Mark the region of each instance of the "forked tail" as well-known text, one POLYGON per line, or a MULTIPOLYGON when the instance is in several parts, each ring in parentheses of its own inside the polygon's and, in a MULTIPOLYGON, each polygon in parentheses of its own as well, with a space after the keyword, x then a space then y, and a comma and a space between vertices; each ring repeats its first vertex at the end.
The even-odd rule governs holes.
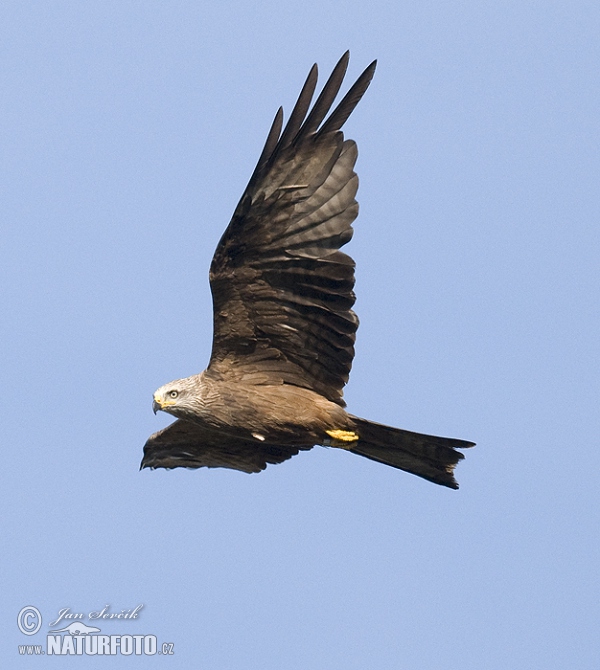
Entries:
POLYGON ((463 440, 426 435, 391 427, 351 416, 360 439, 356 445, 351 445, 350 451, 373 460, 404 470, 438 484, 458 490, 458 484, 453 475, 453 471, 458 462, 464 458, 463 454, 455 450, 474 446, 474 443, 463 440))

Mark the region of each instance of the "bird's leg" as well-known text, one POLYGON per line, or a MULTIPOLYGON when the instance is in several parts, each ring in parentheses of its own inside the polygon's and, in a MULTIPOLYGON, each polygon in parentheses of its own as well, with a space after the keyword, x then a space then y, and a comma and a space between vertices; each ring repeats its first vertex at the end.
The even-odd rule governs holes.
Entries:
POLYGON ((331 446, 346 449, 351 449, 359 439, 359 435, 352 431, 340 430, 327 430, 326 433, 331 437, 324 441, 324 446, 331 446))

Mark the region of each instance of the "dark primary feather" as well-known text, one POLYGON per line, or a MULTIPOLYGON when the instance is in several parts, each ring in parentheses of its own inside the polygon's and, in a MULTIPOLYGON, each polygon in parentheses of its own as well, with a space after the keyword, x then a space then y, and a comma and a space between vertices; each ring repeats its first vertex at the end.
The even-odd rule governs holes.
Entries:
MULTIPOLYGON (((349 50, 340 59, 336 65, 302 127, 301 132, 299 132, 294 141, 298 142, 307 135, 316 131, 325 117, 337 95, 342 84, 347 68, 349 60, 349 50)), ((370 76, 372 79, 372 72, 370 76)))
POLYGON ((342 84, 348 61, 348 52, 339 61, 309 114, 317 79, 317 67, 313 65, 283 133, 281 110, 277 113, 256 168, 214 255, 210 273, 214 312, 213 348, 208 373, 218 379, 232 379, 268 369, 271 383, 287 382, 310 389, 343 406, 342 389, 348 379, 354 353, 354 343, 358 320, 352 309, 354 302, 354 261, 338 250, 352 238, 351 224, 359 212, 355 198, 358 182, 354 169, 357 153, 355 142, 344 139, 340 129, 366 90, 374 73, 375 61, 366 69, 330 116, 324 121, 342 84))

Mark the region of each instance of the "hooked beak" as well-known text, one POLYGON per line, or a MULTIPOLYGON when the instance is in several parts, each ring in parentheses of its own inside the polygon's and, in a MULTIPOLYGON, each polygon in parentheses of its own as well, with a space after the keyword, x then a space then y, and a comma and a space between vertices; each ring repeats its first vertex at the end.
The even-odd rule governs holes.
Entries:
POLYGON ((160 410, 168 412, 170 410, 166 409, 166 408, 177 404, 175 400, 167 399, 163 396, 156 392, 153 397, 153 410, 155 414, 160 410))

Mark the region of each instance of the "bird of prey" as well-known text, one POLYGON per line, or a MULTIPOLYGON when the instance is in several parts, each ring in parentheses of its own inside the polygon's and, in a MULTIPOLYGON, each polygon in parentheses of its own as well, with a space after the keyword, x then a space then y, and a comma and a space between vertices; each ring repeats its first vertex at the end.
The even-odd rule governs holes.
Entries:
POLYGON ((253 174, 216 249, 209 272, 214 314, 213 346, 209 364, 204 372, 163 385, 154 394, 153 408, 176 416, 178 420, 150 437, 145 445, 141 468, 224 467, 254 473, 318 445, 341 448, 451 488, 459 488, 452 472, 463 455, 454 449, 474 446, 469 441, 424 435, 375 423, 347 413, 342 395, 351 370, 358 320, 354 311, 354 261, 339 249, 351 239, 358 206, 355 197, 359 180, 353 169, 357 158, 356 142, 344 138, 341 129, 371 83, 377 61, 368 66, 331 113, 350 59, 348 51, 341 57, 311 109, 317 81, 317 65, 312 67, 283 132, 283 109, 278 110, 253 174))

